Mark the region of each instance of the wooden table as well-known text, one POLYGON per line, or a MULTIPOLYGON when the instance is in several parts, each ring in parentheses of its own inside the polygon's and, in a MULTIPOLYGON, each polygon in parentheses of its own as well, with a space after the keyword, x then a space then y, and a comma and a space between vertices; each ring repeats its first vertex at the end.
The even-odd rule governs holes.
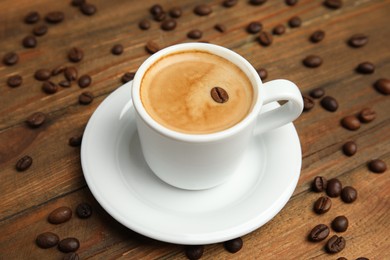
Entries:
MULTIPOLYGON (((61 259, 64 254, 55 248, 41 250, 35 243, 36 235, 46 231, 56 232, 61 238, 68 236, 78 237, 81 244, 78 253, 82 259, 186 259, 183 246, 156 241, 135 233, 117 222, 97 203, 85 182, 80 164, 80 148, 67 145, 70 137, 81 135, 92 113, 104 99, 121 85, 121 76, 126 72, 134 72, 149 55, 144 48, 147 41, 152 40, 164 47, 177 43, 191 41, 185 36, 191 29, 202 29, 202 40, 230 48, 249 60, 255 68, 265 67, 269 74, 266 81, 278 78, 285 78, 296 82, 304 95, 316 87, 323 87, 327 95, 335 97, 340 105, 336 112, 325 111, 317 98, 314 108, 295 121, 295 126, 300 137, 303 159, 301 175, 294 194, 282 211, 271 221, 255 231, 243 237, 244 246, 237 254, 226 252, 222 244, 205 245, 203 259, 335 259, 342 256, 352 259, 364 256, 370 259, 390 259, 390 185, 389 170, 382 174, 376 174, 369 171, 367 164, 371 159, 380 158, 390 165, 390 98, 373 89, 373 83, 380 78, 390 78, 390 2, 385 0, 345 0, 341 9, 334 10, 324 7, 321 0, 300 0, 296 6, 288 6, 281 0, 269 1, 261 6, 252 6, 243 0, 231 8, 222 7, 221 1, 203 1, 211 6, 213 11, 208 17, 195 16, 192 11, 199 1, 158 1, 166 10, 178 5, 184 10, 175 30, 167 32, 159 29, 159 23, 152 21, 150 30, 143 31, 138 28, 138 22, 144 18, 152 19, 148 9, 157 1, 89 0, 99 8, 94 16, 85 16, 68 1, 51 1, 3 0, 0 4, 0 18, 1 56, 13 50, 19 55, 19 63, 13 66, 0 65, 0 193, 0 259, 61 259), (331 211, 321 216, 312 211, 313 202, 321 195, 310 190, 310 186, 314 176, 338 177, 343 184, 355 187, 358 191, 358 200, 351 204, 345 204, 338 198, 333 199, 331 211), (87 89, 81 89, 75 83, 69 88, 60 88, 56 94, 48 95, 41 90, 42 83, 34 79, 35 70, 43 68, 52 69, 60 65, 77 67, 79 75, 89 74, 94 82, 87 89), (338 215, 348 216, 350 223, 348 230, 342 234, 348 244, 341 253, 330 255, 324 250, 325 241, 314 243, 308 241, 307 236, 312 227, 320 223, 329 224, 338 215), (23 23, 24 16, 34 9, 41 14, 41 24, 46 13, 59 10, 65 12, 65 21, 55 25, 49 24, 49 33, 38 38, 38 47, 29 49, 22 47, 21 40, 30 34, 34 26, 23 23), (74 215, 69 222, 58 225, 48 224, 47 215, 59 206, 68 206, 74 210, 78 204, 85 201, 92 205, 94 212, 91 218, 83 221, 74 215), (261 21, 264 30, 269 31, 278 24, 286 25, 286 34, 275 37, 272 46, 262 47, 256 40, 256 35, 248 34, 245 29, 251 21, 261 21), (377 118, 356 131, 349 131, 340 126, 340 119, 348 115, 356 114, 367 106, 377 111, 377 118), (345 42, 356 32, 369 35, 369 43, 361 48, 351 48, 345 42), (31 113, 39 111, 45 113, 47 117, 43 125, 33 129, 26 125, 25 120, 31 113), (309 69, 303 66, 301 60, 311 53, 323 57, 322 67, 309 69), (376 66, 375 74, 363 75, 354 72, 355 67, 362 61, 372 61, 376 66), (72 47, 81 47, 85 55, 81 62, 73 64, 68 61, 67 52, 72 47), (15 171, 15 163, 26 154, 33 158, 33 165, 24 172, 15 171), (352 157, 345 156, 340 148, 348 140, 355 140, 359 151, 352 157), (80 105, 77 97, 85 90, 92 92, 96 99, 89 105, 80 105), (325 30, 326 36, 322 42, 313 45, 308 39, 311 33, 319 29, 325 30), (15 74, 23 75, 23 84, 15 88, 8 87, 6 83, 8 77, 15 74), (302 18, 301 28, 289 28, 286 23, 293 15, 302 18), (119 43, 124 46, 124 54, 117 56, 110 54, 111 46, 119 43), (216 23, 224 24, 228 30, 222 34, 213 28, 216 23)), ((57 83, 64 76, 56 76, 51 79, 57 83)))

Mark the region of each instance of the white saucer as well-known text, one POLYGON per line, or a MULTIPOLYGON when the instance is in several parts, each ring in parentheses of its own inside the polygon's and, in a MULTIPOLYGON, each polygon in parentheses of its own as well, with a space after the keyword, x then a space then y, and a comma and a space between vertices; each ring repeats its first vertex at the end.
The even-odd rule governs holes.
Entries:
MULTIPOLYGON (((99 106, 90 119, 83 135, 81 154, 82 167, 89 188, 102 207, 113 217, 125 226, 143 235, 162 241, 179 244, 206 244, 226 241, 247 234, 263 225, 275 216, 289 200, 299 179, 301 164, 301 150, 298 136, 292 123, 262 135, 254 137, 236 174, 227 182, 213 189, 198 191, 181 190, 164 183, 153 174, 146 164, 141 151, 136 128, 134 112, 130 98, 131 81, 108 96, 99 106)), ((266 105, 265 109, 276 107, 277 103, 266 105)))

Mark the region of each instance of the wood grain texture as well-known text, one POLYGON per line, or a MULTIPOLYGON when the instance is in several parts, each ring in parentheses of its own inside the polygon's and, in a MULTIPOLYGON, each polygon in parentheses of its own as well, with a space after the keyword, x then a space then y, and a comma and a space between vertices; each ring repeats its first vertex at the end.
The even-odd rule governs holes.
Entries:
MULTIPOLYGON (((230 254, 219 244, 205 245, 204 259, 333 259, 342 256, 352 259, 363 256, 373 259, 389 259, 390 205, 390 186, 389 169, 383 174, 372 174, 367 167, 367 161, 379 157, 390 166, 390 98, 373 89, 373 83, 380 78, 390 78, 390 64, 390 2, 386 0, 344 0, 342 9, 332 10, 325 8, 320 0, 300 0, 295 7, 286 6, 283 0, 268 1, 264 5, 255 7, 242 0, 233 8, 224 8, 221 1, 201 1, 213 7, 213 13, 206 17, 198 17, 191 12, 199 1, 158 1, 166 10, 178 5, 184 10, 174 31, 166 32, 159 29, 159 23, 153 21, 150 31, 140 31, 137 23, 144 18, 151 18, 148 9, 157 1, 89 0, 99 8, 97 13, 90 17, 84 15, 68 1, 28 0, 2 0, 0 4, 0 59, 6 52, 15 51, 20 55, 19 63, 13 66, 0 65, 0 231, 0 259, 61 259, 64 255, 55 248, 45 250, 38 248, 34 242, 37 235, 46 231, 56 232, 62 238, 69 236, 77 237, 82 244, 78 252, 82 259, 186 259, 183 246, 152 240, 125 228, 105 212, 94 199, 85 182, 80 165, 80 149, 68 146, 68 138, 81 134, 94 110, 107 96, 121 85, 120 78, 127 71, 135 71, 149 55, 143 47, 151 39, 163 47, 177 43, 191 41, 185 37, 191 29, 203 30, 202 40, 227 47, 241 54, 256 68, 265 67, 268 71, 268 80, 284 78, 294 81, 304 94, 317 87, 325 88, 326 94, 337 98, 340 108, 334 113, 325 111, 316 99, 314 108, 296 120, 295 125, 301 140, 303 158, 301 176, 294 194, 283 210, 266 225, 243 237, 245 247, 236 254, 230 254), (344 185, 354 186, 358 191, 358 200, 352 204, 345 204, 338 198, 332 199, 333 205, 329 213, 319 216, 312 212, 313 202, 321 195, 310 191, 310 183, 316 175, 339 178, 344 185), (80 74, 90 74, 94 83, 85 90, 74 84, 69 88, 62 88, 52 96, 41 91, 41 83, 34 79, 35 70, 42 68, 52 69, 60 65, 75 66, 80 74), (307 236, 312 227, 320 223, 329 224, 337 215, 346 215, 350 221, 350 228, 343 234, 348 244, 342 253, 330 255, 325 252, 323 243, 307 242, 307 236), (58 25, 50 25, 47 35, 38 38, 38 47, 31 49, 22 48, 21 41, 35 26, 23 23, 24 16, 31 10, 37 10, 42 17, 49 11, 63 10, 66 19, 58 25), (278 24, 287 25, 287 20, 297 14, 303 21, 301 28, 287 28, 285 35, 275 36, 272 46, 263 47, 244 29, 251 21, 260 21, 268 32, 278 24), (94 214, 90 219, 82 220, 74 216, 69 222, 59 225, 51 225, 46 220, 48 213, 60 206, 68 206, 74 209, 83 200, 93 204, 94 214), (356 113, 369 106, 376 111, 377 117, 373 122, 365 124, 357 131, 348 131, 340 126, 340 118, 356 113), (24 123, 27 117, 38 110, 47 114, 47 120, 41 128, 31 129, 24 123), (345 42, 354 33, 363 33, 369 36, 369 43, 361 49, 350 48, 345 42), (323 66, 313 69, 304 68, 301 61, 309 54, 320 55, 324 60, 323 66), (72 65, 67 59, 67 51, 72 47, 81 47, 85 53, 84 61, 72 65), (362 61, 372 61, 376 66, 375 74, 363 75, 354 72, 355 67, 362 61), (14 163, 26 154, 34 159, 31 168, 24 172, 16 172, 14 163), (342 154, 341 147, 348 140, 354 140, 358 146, 358 153, 350 158, 342 154), (86 90, 93 92, 96 98, 89 106, 83 106, 78 103, 78 94, 86 90), (313 45, 308 39, 313 31, 323 29, 327 34, 322 42, 313 45), (16 88, 7 87, 6 79, 15 74, 23 75, 23 84, 16 88), (110 53, 111 47, 118 42, 124 46, 124 53, 118 57, 110 53), (221 34, 213 28, 216 23, 223 23, 228 30, 221 34)), ((53 78, 56 83, 64 77, 60 75, 53 78)))

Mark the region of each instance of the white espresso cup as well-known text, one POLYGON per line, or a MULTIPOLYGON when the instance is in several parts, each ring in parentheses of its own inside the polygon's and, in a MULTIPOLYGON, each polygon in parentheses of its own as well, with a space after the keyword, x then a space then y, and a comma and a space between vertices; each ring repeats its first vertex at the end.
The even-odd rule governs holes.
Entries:
POLYGON ((208 189, 221 184, 228 180, 235 172, 249 143, 253 136, 274 129, 291 122, 299 116, 303 109, 303 103, 302 96, 297 86, 291 81, 280 79, 262 83, 258 73, 248 61, 238 54, 224 47, 205 43, 184 43, 165 48, 150 56, 140 67, 136 73, 132 86, 132 100, 135 110, 137 128, 144 157, 148 165, 155 175, 165 182, 177 188, 192 190, 208 189), (140 89, 144 75, 152 65, 163 57, 175 53, 185 51, 197 51, 208 52, 228 60, 240 68, 246 75, 250 81, 253 88, 254 102, 250 111, 243 120, 228 129, 208 134, 188 134, 172 130, 156 122, 148 113, 142 103, 140 89), (288 102, 270 111, 261 114, 262 106, 268 103, 282 100, 288 102))

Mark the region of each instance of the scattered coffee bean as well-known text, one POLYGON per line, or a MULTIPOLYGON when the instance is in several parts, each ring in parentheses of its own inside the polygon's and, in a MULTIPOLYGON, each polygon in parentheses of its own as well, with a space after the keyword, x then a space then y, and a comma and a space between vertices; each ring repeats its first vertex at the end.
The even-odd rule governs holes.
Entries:
POLYGON ((85 0, 72 0, 71 4, 74 6, 79 6, 85 3, 87 1, 85 0))
POLYGON ((78 76, 78 72, 76 68, 72 66, 70 67, 66 67, 64 71, 64 75, 67 80, 70 81, 74 81, 76 80, 78 76))
POLYGON ((241 250, 242 246, 243 246, 243 242, 241 238, 239 237, 225 242, 224 243, 224 247, 227 251, 231 253, 235 253, 241 250))
POLYGON ((228 101, 229 100, 229 96, 228 94, 223 88, 219 87, 213 87, 210 93, 213 100, 218 103, 224 103, 228 101))
POLYGON ((289 26, 292 28, 296 28, 301 26, 302 22, 301 18, 297 16, 293 16, 295 17, 290 18, 288 22, 289 26))
POLYGON ((373 109, 369 108, 364 108, 359 114, 358 116, 360 121, 364 123, 368 123, 371 122, 376 119, 376 113, 373 109))
POLYGON ((83 50, 77 47, 72 47, 68 52, 68 57, 69 61, 74 62, 78 62, 82 60, 84 56, 84 54, 83 50))
POLYGON ((331 225, 333 230, 337 232, 345 232, 347 230, 348 226, 349 223, 347 218, 344 216, 338 216, 332 221, 331 225))
POLYGON ((321 100, 320 104, 321 102, 322 107, 326 110, 331 112, 335 112, 338 108, 338 103, 336 99, 330 96, 326 96, 321 100))
POLYGON ((69 252, 71 253, 66 253, 68 254, 64 255, 63 260, 80 260, 80 259, 78 254, 74 252, 69 252))
POLYGON ((82 139, 82 135, 78 136, 74 136, 72 137, 68 140, 68 144, 73 147, 79 147, 81 145, 82 139))
POLYGON ((92 206, 87 203, 81 203, 77 206, 76 211, 78 217, 83 219, 88 218, 92 215, 92 206))
POLYGON ((23 81, 22 77, 20 75, 16 74, 17 75, 13 75, 9 77, 8 77, 7 81, 7 85, 12 88, 17 87, 21 85, 23 81))
POLYGON ((32 48, 36 47, 37 43, 37 41, 35 37, 31 35, 30 35, 23 38, 22 43, 22 45, 26 48, 32 48))
POLYGON ((79 240, 78 239, 73 237, 68 237, 70 238, 66 238, 60 241, 58 245, 58 249, 62 252, 66 253, 73 252, 77 251, 77 250, 80 246, 79 240))
POLYGON ((31 128, 35 128, 39 127, 44 123, 46 119, 46 115, 42 112, 36 112, 27 117, 26 122, 31 128))
POLYGON ((348 259, 344 257, 341 257, 337 258, 337 260, 348 260, 348 259))
POLYGON ((201 35, 203 34, 201 30, 195 29, 187 33, 187 37, 191 39, 199 39, 203 36, 201 35))
POLYGON ((173 19, 169 19, 164 21, 161 23, 161 29, 165 30, 166 31, 170 31, 175 29, 177 24, 175 20, 173 19))
POLYGON ((40 19, 40 14, 38 12, 34 11, 30 12, 25 16, 24 21, 25 23, 29 24, 33 24, 39 21, 40 19))
POLYGON ((363 62, 361 63, 356 67, 356 71, 362 74, 370 74, 374 73, 375 69, 375 65, 373 63, 369 62, 363 62))
POLYGON ((166 18, 166 14, 167 13, 163 12, 159 14, 154 16, 155 17, 153 17, 155 21, 160 22, 165 20, 166 18))
POLYGON ((325 35, 325 32, 322 30, 318 30, 314 32, 313 32, 310 37, 310 41, 314 43, 316 43, 320 42, 324 39, 325 35))
POLYGON ((84 92, 79 95, 79 103, 83 105, 87 105, 91 103, 93 101, 94 97, 92 93, 88 91, 84 92))
POLYGON ((325 0, 323 4, 327 7, 333 9, 337 9, 341 8, 343 3, 342 0, 325 0))
POLYGON ((330 231, 330 230, 327 225, 323 224, 319 224, 313 228, 309 234, 309 238, 311 241, 316 242, 324 240, 329 235, 330 231))
POLYGON ((341 124, 342 126, 347 129, 353 131, 358 130, 360 128, 361 124, 358 118, 354 115, 349 115, 351 116, 347 116, 343 118, 342 117, 341 124))
POLYGON ((345 239, 343 237, 339 237, 336 235, 334 235, 328 240, 326 246, 326 250, 330 253, 338 253, 342 251, 345 247, 346 243, 345 239))
POLYGON ((144 30, 148 30, 150 27, 150 21, 146 19, 144 19, 140 21, 138 25, 140 29, 144 30))
POLYGON ((297 4, 298 2, 298 0, 285 0, 286 5, 293 6, 297 4))
POLYGON ((357 198, 357 190, 354 188, 350 186, 347 186, 343 188, 341 194, 341 199, 346 203, 350 203, 354 202, 357 198))
POLYGON ((60 11, 55 11, 51 12, 50 11, 47 15, 46 13, 45 19, 48 23, 55 24, 59 23, 63 21, 65 17, 64 13, 60 11))
POLYGON ((263 27, 261 23, 259 22, 251 22, 247 27, 246 29, 248 33, 253 34, 255 34, 261 31, 263 27))
POLYGON ((79 87, 81 88, 85 88, 91 85, 92 81, 92 78, 88 75, 83 75, 79 78, 78 83, 79 87))
POLYGON ((348 43, 351 47, 358 48, 362 47, 368 43, 368 37, 366 35, 362 34, 356 34, 352 36, 351 36, 349 40, 348 39, 348 43))
POLYGON ((33 161, 31 157, 27 155, 25 156, 24 156, 18 160, 15 166, 16 170, 20 172, 27 170, 32 164, 33 161))
POLYGON ((223 6, 229 8, 235 6, 238 2, 238 0, 224 0, 222 4, 223 6))
POLYGON ((59 82, 58 85, 65 88, 71 87, 71 82, 67 80, 63 80, 59 82))
POLYGON ((84 3, 82 4, 81 4, 79 8, 80 8, 81 13, 83 13, 85 15, 89 16, 94 15, 97 11, 97 9, 95 5, 88 3, 84 3))
POLYGON ((382 173, 386 171, 387 170, 387 166, 385 162, 383 160, 379 159, 373 159, 375 160, 371 160, 368 165, 370 171, 371 171, 375 173, 382 173))
POLYGON ((359 257, 354 260, 370 260, 368 258, 364 257, 359 257))
POLYGON ((313 191, 317 192, 321 192, 326 190, 327 186, 327 179, 325 177, 321 176, 316 176, 313 181, 311 186, 313 191))
POLYGON ((57 67, 52 70, 52 75, 54 76, 58 75, 63 72, 65 72, 63 71, 67 68, 66 67, 61 65, 57 67))
POLYGON ((323 62, 322 58, 316 55, 309 55, 302 61, 305 66, 309 68, 316 68, 320 66, 323 62))
POLYGON ((357 147, 356 143, 352 141, 349 141, 345 143, 342 148, 344 154, 348 156, 353 156, 357 151, 357 147))
POLYGON ((261 80, 265 80, 267 78, 268 74, 267 70, 264 68, 259 68, 258 70, 257 68, 257 72, 259 76, 261 79, 261 80))
POLYGON ((123 53, 124 47, 123 49, 123 45, 119 44, 115 44, 111 49, 111 53, 115 55, 119 55, 123 53))
POLYGON ((52 211, 48 216, 48 222, 52 224, 59 224, 69 221, 72 216, 72 211, 69 207, 63 206, 52 211))
POLYGON ((57 245, 59 241, 59 238, 57 234, 50 232, 46 232, 37 236, 36 240, 36 244, 41 248, 45 249, 53 247, 57 245))
POLYGON ((150 13, 154 16, 158 15, 164 12, 162 6, 158 4, 153 5, 150 9, 150 13))
POLYGON ((341 194, 342 186, 341 182, 336 178, 331 178, 333 179, 328 180, 327 185, 326 192, 329 197, 337 197, 341 194))
POLYGON ((224 33, 226 30, 226 26, 222 24, 219 23, 215 25, 214 28, 218 31, 222 33, 224 33))
POLYGON ((204 250, 204 246, 202 245, 189 245, 191 246, 186 246, 185 251, 185 253, 188 259, 191 260, 196 260, 201 258, 203 254, 204 250))
POLYGON ((42 86, 42 89, 45 93, 49 94, 53 94, 57 92, 58 90, 58 86, 54 83, 50 81, 45 81, 42 86))
POLYGON ((160 50, 160 48, 158 44, 153 41, 148 41, 146 45, 145 46, 146 51, 151 54, 153 54, 160 50))
POLYGON ((45 81, 49 79, 50 79, 51 75, 52 75, 51 71, 47 69, 38 69, 34 74, 35 79, 41 81, 45 81))
POLYGON ((380 78, 382 79, 377 80, 374 84, 375 89, 379 92, 384 95, 390 95, 390 79, 384 78, 380 78))
POLYGON ((323 214, 329 211, 331 207, 332 203, 330 198, 326 196, 321 196, 323 197, 318 198, 314 204, 313 210, 318 214, 323 214))
POLYGON ((261 5, 265 3, 266 2, 268 1, 266 0, 249 0, 249 3, 252 5, 261 5))
POLYGON ((48 30, 48 27, 44 24, 40 24, 42 25, 38 25, 34 27, 33 31, 32 31, 35 36, 42 36, 46 34, 48 30))
POLYGON ((212 10, 210 6, 205 4, 203 4, 196 6, 194 9, 194 13, 197 15, 202 16, 206 16, 212 13, 212 10))
POLYGON ((309 95, 313 98, 322 98, 320 97, 324 96, 325 92, 323 88, 319 87, 320 88, 316 88, 310 91, 309 95))
POLYGON ((126 72, 121 78, 121 82, 124 83, 126 83, 132 80, 133 80, 134 76, 135 76, 135 72, 126 72))
POLYGON ((304 106, 303 111, 307 111, 311 110, 314 106, 315 104, 313 100, 314 99, 309 98, 311 97, 306 96, 302 96, 304 104, 304 106))
POLYGON ((280 24, 278 25, 276 25, 273 29, 273 34, 277 35, 281 35, 285 33, 286 29, 284 25, 280 24))
POLYGON ((8 52, 10 53, 6 53, 3 57, 3 63, 6 65, 10 66, 16 64, 19 60, 19 55, 14 52, 8 52))
POLYGON ((182 13, 182 9, 179 7, 174 7, 169 10, 169 15, 173 18, 177 18, 181 17, 182 13))
POLYGON ((268 46, 272 44, 273 40, 273 38, 271 34, 265 31, 261 31, 258 37, 258 40, 260 44, 264 46, 268 46))

